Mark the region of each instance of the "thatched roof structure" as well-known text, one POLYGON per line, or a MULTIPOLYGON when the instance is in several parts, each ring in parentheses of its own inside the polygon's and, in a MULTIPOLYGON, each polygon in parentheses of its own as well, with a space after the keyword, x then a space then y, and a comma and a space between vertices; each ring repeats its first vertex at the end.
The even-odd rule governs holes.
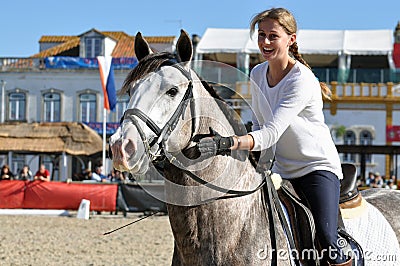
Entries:
POLYGON ((75 122, 53 122, 51 123, 6 123, 0 124, 0 153, 12 151, 22 153, 60 153, 64 152, 71 155, 92 155, 102 151, 102 138, 93 130, 84 124, 75 122))

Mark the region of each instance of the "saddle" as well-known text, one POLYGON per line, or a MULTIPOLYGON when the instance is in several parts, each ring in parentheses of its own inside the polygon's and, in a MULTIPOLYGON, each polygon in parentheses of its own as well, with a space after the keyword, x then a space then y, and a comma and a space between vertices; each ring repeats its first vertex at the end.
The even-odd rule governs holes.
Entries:
MULTIPOLYGON (((316 233, 314 221, 309 207, 296 194, 288 181, 282 181, 281 187, 277 190, 280 201, 285 207, 289 217, 289 222, 291 231, 296 248, 299 255, 299 259, 302 265, 319 265, 318 256, 318 245, 316 242, 316 233), (306 256, 303 256, 304 252, 302 251, 307 251, 306 256)), ((357 179, 355 166, 351 164, 342 164, 342 169, 344 177, 341 182, 340 199, 340 208, 354 208, 360 206, 362 201, 362 197, 357 188, 357 179)), ((346 232, 341 215, 339 210, 338 225, 338 233, 340 238, 344 238, 347 244, 343 251, 347 252, 357 249, 357 254, 363 254, 362 249, 358 243, 346 232)), ((356 265, 363 265, 363 258, 357 258, 358 260, 356 265)))

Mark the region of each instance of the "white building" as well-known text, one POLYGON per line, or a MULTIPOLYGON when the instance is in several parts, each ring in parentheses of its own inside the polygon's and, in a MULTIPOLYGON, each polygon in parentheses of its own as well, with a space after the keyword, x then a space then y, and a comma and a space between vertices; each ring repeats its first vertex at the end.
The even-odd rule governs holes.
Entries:
MULTIPOLYGON (((103 96, 96 56, 109 55, 113 56, 113 61, 116 89, 120 88, 127 74, 137 63, 134 53, 134 37, 122 32, 104 32, 93 29, 77 36, 42 36, 39 42, 40 46, 40 52, 28 58, 0 58, 0 75, 2 95, 1 100, 1 123, 14 122, 84 122, 101 134, 103 118, 103 96)), ((49 170, 62 167, 52 165, 51 160, 48 155, 24 155, 25 159, 21 161, 21 155, 12 152, 12 146, 9 151, 0 151, 0 166, 8 162, 15 174, 23 165, 29 163, 32 170, 36 171, 41 163, 45 163, 49 170)), ((175 36, 145 37, 154 51, 173 51, 175 46, 175 36)), ((118 123, 128 101, 128 96, 120 96, 118 101, 115 112, 110 112, 107 117, 107 121, 111 127, 118 123)), ((70 162, 65 176, 54 176, 53 180, 63 180, 82 170, 80 165, 73 165, 70 162)), ((109 160, 106 168, 111 169, 109 160)))

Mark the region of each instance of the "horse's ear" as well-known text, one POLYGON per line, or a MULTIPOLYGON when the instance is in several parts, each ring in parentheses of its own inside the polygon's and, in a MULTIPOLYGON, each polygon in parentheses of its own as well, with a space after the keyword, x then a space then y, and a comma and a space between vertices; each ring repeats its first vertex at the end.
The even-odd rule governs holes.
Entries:
POLYGON ((178 57, 180 62, 188 62, 192 59, 193 53, 193 48, 191 40, 187 32, 183 30, 181 30, 181 33, 176 45, 176 49, 178 57))
POLYGON ((141 33, 139 32, 138 32, 135 37, 134 48, 136 56, 139 61, 146 56, 153 53, 147 41, 143 38, 141 33))

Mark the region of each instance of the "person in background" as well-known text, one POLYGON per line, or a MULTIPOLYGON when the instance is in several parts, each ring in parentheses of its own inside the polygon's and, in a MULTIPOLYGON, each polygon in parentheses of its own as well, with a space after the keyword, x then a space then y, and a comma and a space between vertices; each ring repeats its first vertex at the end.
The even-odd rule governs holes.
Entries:
POLYGON ((369 172, 368 174, 368 178, 367 176, 366 179, 365 186, 369 186, 374 182, 375 176, 373 172, 369 172))
POLYGON ((95 180, 99 182, 107 182, 107 178, 106 176, 102 174, 102 166, 100 165, 98 166, 96 166, 93 173, 92 174, 91 180, 95 180))
POLYGON ((392 175, 388 182, 388 185, 390 189, 397 189, 397 187, 396 176, 394 175, 392 175))
POLYGON ((123 182, 125 181, 125 177, 123 173, 116 169, 113 169, 109 175, 108 174, 108 179, 112 182, 123 182))
POLYGON ((30 170, 28 165, 24 165, 20 172, 19 171, 18 179, 21 180, 28 181, 32 181, 33 177, 32 172, 30 170))
POLYGON ((34 180, 49 181, 51 181, 50 174, 48 170, 46 168, 44 164, 41 164, 39 169, 36 173, 34 177, 34 180))
POLYGON ((370 187, 377 188, 382 188, 384 183, 383 179, 380 173, 378 172, 377 171, 374 175, 374 178, 370 184, 370 187))
POLYGON ((14 179, 14 175, 10 170, 9 166, 6 164, 4 165, 3 166, 1 170, 0 179, 1 180, 12 180, 14 179))
POLYGON ((83 176, 83 180, 92 180, 92 173, 91 169, 87 168, 89 169, 85 169, 82 174, 83 176))

